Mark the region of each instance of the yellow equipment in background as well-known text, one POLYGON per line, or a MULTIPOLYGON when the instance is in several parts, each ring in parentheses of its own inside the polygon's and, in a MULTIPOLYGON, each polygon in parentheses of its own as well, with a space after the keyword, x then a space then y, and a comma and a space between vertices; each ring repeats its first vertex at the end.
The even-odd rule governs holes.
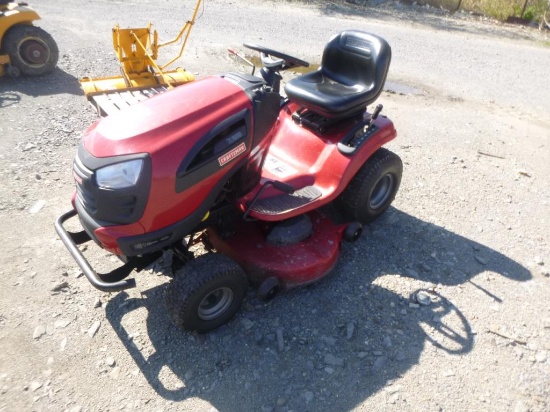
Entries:
POLYGON ((56 66, 59 54, 57 45, 52 36, 40 28, 33 25, 33 21, 41 19, 39 15, 27 3, 4 0, 0 0, 0 77, 6 74, 12 77, 16 77, 22 74, 30 76, 37 76, 52 72, 56 66))
POLYGON ((194 80, 193 74, 181 68, 169 70, 166 69, 179 59, 182 55, 199 10, 202 0, 197 0, 192 19, 187 21, 179 33, 174 39, 164 43, 159 43, 157 30, 152 30, 151 22, 146 28, 137 28, 121 29, 117 24, 113 29, 113 46, 117 57, 120 63, 121 75, 117 76, 98 78, 83 77, 80 81, 83 90, 87 98, 97 110, 100 115, 104 116, 123 109, 159 93, 194 80), (179 54, 163 66, 157 63, 159 49, 181 41, 179 54))

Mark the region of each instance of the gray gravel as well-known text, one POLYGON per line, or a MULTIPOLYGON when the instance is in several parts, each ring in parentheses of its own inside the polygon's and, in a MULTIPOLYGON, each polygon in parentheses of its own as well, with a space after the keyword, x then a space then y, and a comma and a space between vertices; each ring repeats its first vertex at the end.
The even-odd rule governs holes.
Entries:
MULTIPOLYGON (((344 245, 339 263, 332 274, 316 284, 291 291, 265 304, 250 293, 235 319, 208 335, 191 335, 174 327, 165 313, 163 295, 167 280, 156 268, 137 275, 138 288, 113 295, 92 289, 53 231, 54 218, 69 209, 72 190, 71 163, 81 132, 97 118, 82 96, 77 79, 86 76, 113 75, 118 71, 110 43, 110 29, 117 20, 123 28, 154 22, 163 38, 170 38, 189 16, 189 1, 146 2, 71 1, 61 4, 39 0, 32 2, 44 18, 38 24, 52 34, 61 48, 59 67, 52 76, 41 78, 0 79, 0 208, 4 245, 0 254, 0 411, 92 411, 123 410, 166 411, 441 411, 550 411, 549 209, 550 113, 548 34, 535 29, 503 25, 465 15, 451 16, 429 9, 384 2, 378 7, 359 8, 339 3, 207 0, 185 55, 185 66, 200 77, 219 71, 241 69, 225 56, 227 46, 238 47, 245 41, 261 43, 318 63, 324 43, 336 32, 351 27, 373 31, 387 38, 394 51, 389 81, 401 85, 382 93, 383 112, 394 120, 400 136, 388 146, 402 157, 405 167, 401 191, 387 214, 369 227, 357 243, 344 245)), ((113 258, 91 247, 85 252, 99 269, 115 264, 113 258)))

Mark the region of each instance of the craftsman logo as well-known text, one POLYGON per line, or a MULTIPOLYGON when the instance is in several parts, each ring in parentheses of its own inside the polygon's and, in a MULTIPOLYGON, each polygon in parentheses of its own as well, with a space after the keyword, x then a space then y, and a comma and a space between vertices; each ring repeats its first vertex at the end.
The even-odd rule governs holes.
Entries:
POLYGON ((240 145, 230 151, 219 158, 218 159, 220 166, 222 166, 231 161, 246 151, 246 147, 245 143, 241 143, 240 145))

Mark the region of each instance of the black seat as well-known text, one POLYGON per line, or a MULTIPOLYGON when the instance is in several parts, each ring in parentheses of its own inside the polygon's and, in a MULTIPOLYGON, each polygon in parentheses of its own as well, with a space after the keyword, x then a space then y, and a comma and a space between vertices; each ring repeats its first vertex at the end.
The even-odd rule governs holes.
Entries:
POLYGON ((286 84, 285 91, 289 99, 314 112, 331 119, 339 119, 355 115, 365 110, 366 106, 374 102, 381 93, 387 74, 391 59, 391 48, 385 40, 375 35, 366 32, 354 30, 347 30, 333 37, 325 47, 320 68, 314 72, 303 75, 292 80, 286 84))

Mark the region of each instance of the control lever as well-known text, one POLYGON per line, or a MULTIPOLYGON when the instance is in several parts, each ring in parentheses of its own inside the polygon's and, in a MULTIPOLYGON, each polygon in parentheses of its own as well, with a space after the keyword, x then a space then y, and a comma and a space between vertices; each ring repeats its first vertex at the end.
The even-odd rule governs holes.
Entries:
POLYGON ((374 124, 374 122, 379 115, 383 108, 383 106, 382 104, 378 104, 375 108, 371 116, 369 121, 364 130, 365 133, 369 131, 373 128, 374 124))
POLYGON ((290 195, 294 193, 295 190, 294 187, 286 183, 278 181, 272 181, 272 186, 276 189, 290 195))
POLYGON ((241 54, 235 49, 231 47, 229 47, 228 50, 229 53, 239 58, 247 64, 252 67, 252 73, 250 74, 254 75, 256 67, 253 63, 241 54))

